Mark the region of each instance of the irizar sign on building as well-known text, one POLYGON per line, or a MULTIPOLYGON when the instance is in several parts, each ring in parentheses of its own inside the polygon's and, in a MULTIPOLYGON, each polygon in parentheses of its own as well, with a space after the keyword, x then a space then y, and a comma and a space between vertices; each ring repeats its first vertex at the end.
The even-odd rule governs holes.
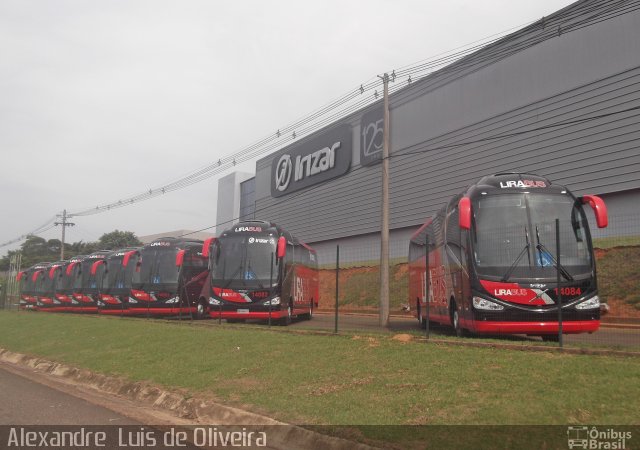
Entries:
POLYGON ((271 193, 273 197, 279 197, 342 175, 348 172, 351 163, 352 143, 351 126, 344 125, 330 130, 317 137, 296 146, 289 147, 273 158, 271 174, 271 193))

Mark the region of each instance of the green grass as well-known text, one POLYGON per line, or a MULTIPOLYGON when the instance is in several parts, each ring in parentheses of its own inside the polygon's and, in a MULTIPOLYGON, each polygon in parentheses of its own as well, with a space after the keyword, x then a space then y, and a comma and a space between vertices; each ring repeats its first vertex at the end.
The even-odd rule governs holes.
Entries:
POLYGON ((270 330, 262 326, 245 327, 184 325, 144 320, 18 312, 0 312, 0 347, 44 357, 100 372, 185 389, 193 396, 205 391, 227 404, 245 408, 293 423, 342 425, 373 424, 411 425, 416 424, 638 424, 640 416, 640 359, 605 356, 573 355, 430 345, 414 342, 405 344, 392 340, 389 335, 325 335, 293 333, 280 329, 270 330))
POLYGON ((640 246, 628 246, 604 250, 597 260, 598 282, 599 292, 605 301, 609 301, 612 299, 619 300, 640 310, 640 246))
MULTIPOLYGON (((598 240, 601 244, 597 253, 597 263, 599 292, 604 301, 618 300, 640 310, 640 245, 630 245, 633 243, 640 244, 640 237, 618 238, 605 238, 598 240)), ((351 309, 368 309, 377 310, 379 303, 379 267, 363 265, 340 269, 340 307, 351 309)), ((408 303, 408 276, 406 263, 398 262, 390 267, 390 307, 392 313, 400 312, 402 305, 408 303)), ((335 271, 321 271, 321 278, 325 277, 329 281, 321 284, 320 298, 324 307, 332 307, 335 296, 335 271)))
POLYGON ((605 249, 617 247, 632 246, 636 246, 640 245, 640 236, 612 236, 614 237, 600 238, 593 239, 593 247, 597 249, 605 249))
MULTIPOLYGON (((366 266, 362 266, 340 269, 340 283, 339 306, 351 309, 377 309, 379 304, 379 285, 380 275, 379 266, 366 266)), ((392 312, 400 312, 402 304, 406 304, 408 300, 408 285, 407 262, 390 265, 389 274, 390 307, 392 312)), ((321 272, 321 279, 327 279, 328 283, 321 283, 320 298, 324 307, 332 307, 335 300, 335 270, 321 272)))

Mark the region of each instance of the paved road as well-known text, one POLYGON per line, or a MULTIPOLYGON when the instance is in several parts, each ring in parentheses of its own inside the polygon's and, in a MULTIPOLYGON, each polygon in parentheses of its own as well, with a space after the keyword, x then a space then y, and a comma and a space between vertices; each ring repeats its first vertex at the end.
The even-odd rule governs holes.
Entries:
POLYGON ((0 367, 0 425, 134 425, 138 423, 110 410, 44 385, 19 376, 0 367))

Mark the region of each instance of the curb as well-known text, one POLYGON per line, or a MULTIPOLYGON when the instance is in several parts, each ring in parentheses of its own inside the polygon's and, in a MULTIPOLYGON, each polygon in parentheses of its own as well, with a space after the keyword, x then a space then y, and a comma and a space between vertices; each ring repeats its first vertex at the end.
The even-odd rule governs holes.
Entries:
POLYGON ((0 348, 0 363, 30 369, 38 373, 62 382, 71 381, 91 390, 106 393, 170 413, 177 418, 190 420, 195 425, 250 425, 268 432, 270 448, 286 449, 291 448, 310 450, 330 448, 340 450, 367 450, 376 448, 370 446, 323 434, 297 426, 278 421, 269 417, 225 405, 201 398, 187 397, 179 392, 166 389, 147 382, 134 382, 120 377, 110 376, 36 357, 14 352, 0 348))

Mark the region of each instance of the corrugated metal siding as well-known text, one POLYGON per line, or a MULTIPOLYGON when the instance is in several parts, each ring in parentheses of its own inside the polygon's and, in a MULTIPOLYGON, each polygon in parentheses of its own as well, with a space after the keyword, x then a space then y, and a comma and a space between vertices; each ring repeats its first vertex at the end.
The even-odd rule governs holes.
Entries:
MULTIPOLYGON (((485 175, 499 171, 520 170, 545 175, 555 182, 568 185, 576 193, 607 193, 640 188, 640 110, 589 121, 496 139, 487 139, 583 118, 605 114, 640 105, 640 13, 634 12, 540 43, 452 81, 454 72, 443 72, 392 97, 391 126, 392 149, 390 197, 391 229, 417 226, 434 213, 464 187, 485 175)), ((270 198, 269 191, 271 160, 277 153, 258 162, 256 175, 257 191, 256 217, 266 217, 277 221, 305 241, 312 242, 377 232, 380 220, 380 166, 352 168, 350 173, 340 178, 279 199, 270 198)), ((607 6, 607 2, 583 2, 585 15, 592 14, 593 5, 607 6)), ((353 136, 359 136, 359 115, 347 119, 353 126, 353 136)), ((354 152, 360 151, 354 140, 354 152)), ((541 32, 530 27, 529 33, 541 32)))

